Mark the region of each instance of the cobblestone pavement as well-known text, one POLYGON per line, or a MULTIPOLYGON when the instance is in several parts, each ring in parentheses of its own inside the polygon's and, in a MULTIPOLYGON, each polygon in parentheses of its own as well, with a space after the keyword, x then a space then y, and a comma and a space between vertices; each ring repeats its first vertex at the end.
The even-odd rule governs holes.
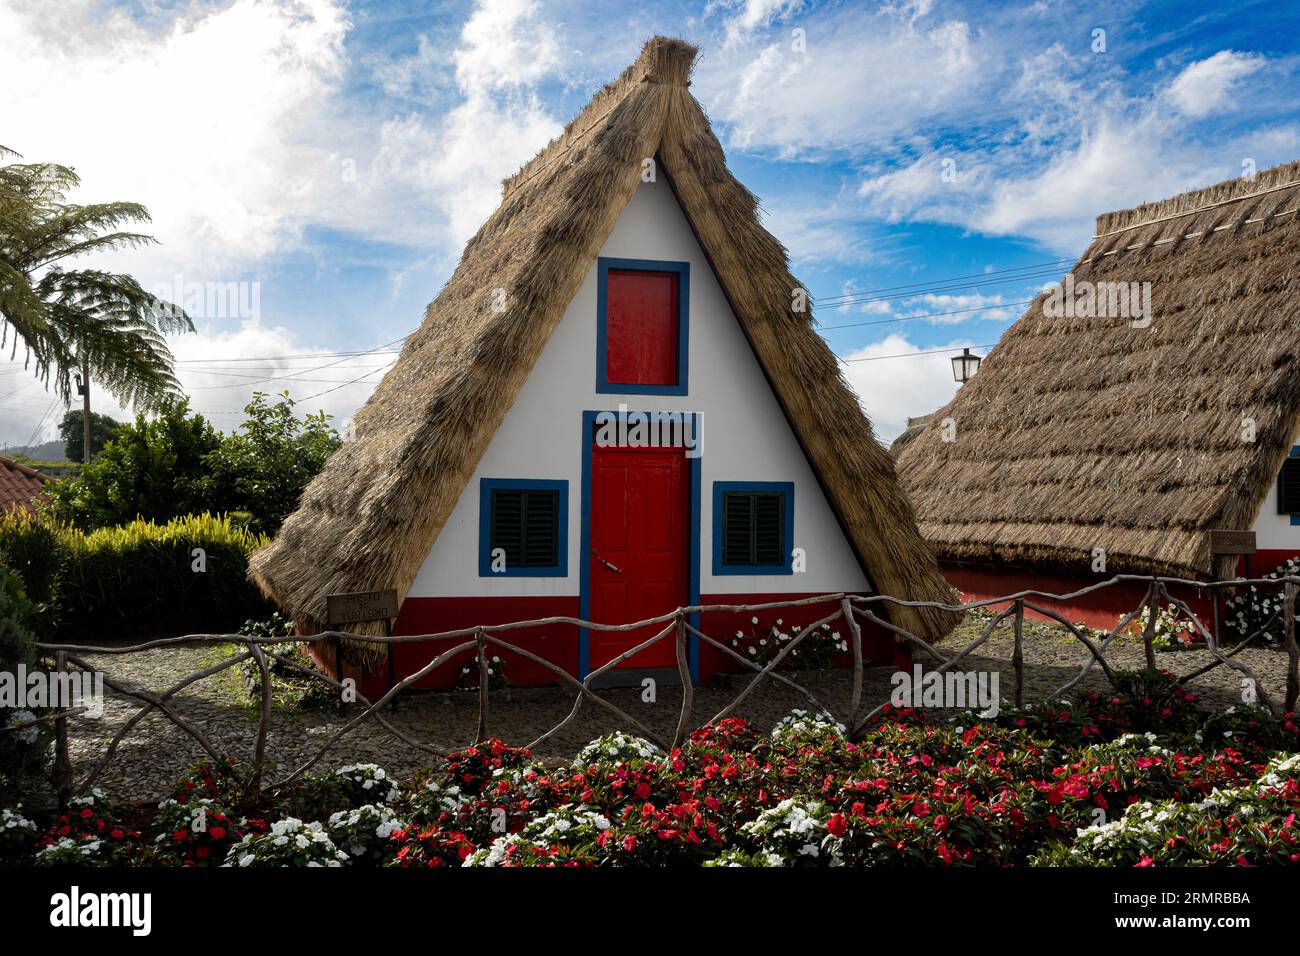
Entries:
MULTIPOLYGON (((196 741, 156 710, 132 728, 98 783, 120 799, 153 800, 166 794, 187 766, 205 755, 196 741)), ((214 747, 246 763, 251 758, 258 715, 247 703, 231 670, 195 683, 173 699, 177 711, 209 737, 214 747)), ((477 693, 428 692, 404 694, 400 710, 388 718, 409 737, 446 749, 467 744, 476 733, 477 693)), ((573 707, 575 692, 565 686, 515 689, 492 693, 488 732, 513 744, 526 744, 563 720, 573 707)), ((332 709, 275 710, 266 750, 276 780, 310 759, 349 718, 332 709)), ((1025 646, 1025 699, 1032 702, 1054 691, 1077 674, 1090 655, 1081 643, 1054 626, 1027 623, 1025 646)), ((109 675, 136 687, 160 691, 221 658, 212 646, 167 648, 129 654, 89 656, 109 675)), ((316 766, 320 770, 360 761, 375 761, 401 778, 437 759, 393 737, 379 722, 368 719, 337 743, 316 766)), ((79 780, 103 753, 109 740, 138 709, 140 704, 109 691, 103 716, 96 720, 74 718, 70 723, 73 763, 79 780)), ((601 695, 666 738, 671 738, 680 711, 680 687, 660 686, 656 703, 642 702, 640 688, 606 689, 601 695)), ((537 749, 542 759, 567 759, 590 739, 621 726, 618 717, 586 701, 576 719, 537 749)), ((770 680, 745 700, 736 712, 766 730, 793 708, 812 709, 806 696, 770 680)), ((960 669, 999 671, 1003 698, 1013 697, 1012 630, 1003 626, 960 669)), ((851 699, 851 673, 844 670, 788 674, 843 720, 851 699)), ((1195 681, 1205 700, 1222 705, 1241 701, 1242 675, 1222 665, 1195 681)), ((748 677, 696 690, 692 727, 708 720, 734 700, 748 677)), ((1286 654, 1252 647, 1239 655, 1279 698, 1285 685, 1286 654)), ((1159 665, 1181 676, 1213 660, 1208 651, 1202 649, 1158 654, 1159 665)), ((864 683, 864 710, 889 698, 891 674, 887 669, 867 670, 864 683)), ((1106 655, 1114 668, 1141 668, 1144 654, 1140 643, 1116 643, 1106 655)), ((978 624, 966 624, 938 645, 948 654, 970 643, 979 632, 978 624)), ((1103 690, 1106 679, 1096 667, 1080 685, 1103 690)))

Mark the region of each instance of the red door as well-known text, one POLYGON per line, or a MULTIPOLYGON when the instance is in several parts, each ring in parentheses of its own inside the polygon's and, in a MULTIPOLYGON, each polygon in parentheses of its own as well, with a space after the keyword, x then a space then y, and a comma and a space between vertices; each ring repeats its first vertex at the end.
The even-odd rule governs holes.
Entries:
MULTIPOLYGON (((593 622, 619 624, 647 619, 687 604, 689 495, 685 454, 682 448, 594 447, 592 451, 589 610, 593 622)), ((589 667, 595 669, 657 633, 664 625, 627 632, 603 632, 592 630, 589 634, 589 667)), ((675 648, 671 636, 622 663, 621 667, 652 668, 676 666, 675 648)))

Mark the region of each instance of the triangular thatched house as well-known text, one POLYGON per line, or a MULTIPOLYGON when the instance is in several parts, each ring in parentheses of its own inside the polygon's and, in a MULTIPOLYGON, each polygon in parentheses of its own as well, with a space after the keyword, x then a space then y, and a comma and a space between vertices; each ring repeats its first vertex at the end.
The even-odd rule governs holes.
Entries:
MULTIPOLYGON (((505 183, 501 205, 469 243, 456 270, 355 422, 355 437, 334 454, 271 545, 252 560, 252 576, 306 630, 323 628, 328 594, 394 587, 404 602, 396 630, 407 634, 563 614, 610 622, 633 621, 693 602, 774 600, 844 590, 943 600, 950 594, 897 485, 893 468, 806 309, 783 247, 761 226, 755 197, 728 172, 721 146, 687 86, 696 50, 682 41, 655 38, 624 74, 600 91, 561 135, 505 183), (601 433, 605 412, 635 429, 638 414, 656 415, 657 438, 601 433)), ((599 665, 631 642, 559 627, 517 637, 577 674, 599 665)), ((893 620, 928 640, 944 633, 952 617, 927 609, 897 607, 893 620)), ((667 646, 632 665, 671 666, 672 650, 667 646)), ((428 652, 405 646, 399 671, 428 660, 428 652)), ((879 662, 893 656, 892 639, 868 651, 879 662)), ((513 680, 547 678, 518 661, 513 680)), ((712 633, 734 634, 737 622, 714 620, 712 633)), ((710 671, 710 658, 695 655, 696 675, 710 671)))
MULTIPOLYGON (((1300 300, 1300 162, 1098 218, 1095 239, 1062 283, 1039 297, 984 361, 979 374, 898 451, 898 469, 915 505, 921 530, 941 558, 949 579, 971 597, 1005 594, 1027 585, 1067 590, 1121 572, 1152 573, 1202 580, 1235 576, 1239 557, 1212 547, 1212 531, 1255 531, 1254 572, 1267 572, 1300 550, 1300 300)), ((1111 596, 1131 609, 1139 593, 1111 596)))

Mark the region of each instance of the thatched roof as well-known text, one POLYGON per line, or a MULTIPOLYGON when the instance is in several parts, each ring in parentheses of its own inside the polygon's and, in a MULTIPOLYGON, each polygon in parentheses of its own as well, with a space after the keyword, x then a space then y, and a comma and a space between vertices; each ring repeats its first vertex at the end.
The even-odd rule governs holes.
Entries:
MULTIPOLYGON (((334 453, 270 546, 253 557, 250 574, 261 588, 306 627, 319 628, 329 593, 393 587, 404 597, 461 493, 639 183, 644 158, 657 157, 657 172, 674 190, 771 384, 871 579, 880 592, 915 599, 945 599, 951 594, 916 529, 912 509, 897 485, 892 460, 874 440, 870 426, 808 313, 791 313, 792 278, 785 249, 760 225, 756 198, 730 174, 705 114, 687 89, 696 49, 683 41, 654 38, 622 76, 602 89, 558 137, 504 184, 502 203, 466 247, 459 265, 355 421, 355 437, 334 453), (491 311, 496 288, 508 289, 506 311, 491 311)), ((923 609, 895 609, 895 621, 930 639, 950 628, 952 616, 923 609)))
POLYGON ((889 446, 890 454, 896 461, 906 446, 915 438, 920 435, 925 427, 933 418, 932 414, 907 417, 905 430, 899 434, 889 446))
POLYGON ((1300 162, 1266 172, 1099 217, 1094 240, 1072 271, 1075 282, 1151 282, 1152 325, 1143 329, 1122 318, 1048 317, 1040 295, 984 361, 978 374, 899 455, 898 470, 917 508, 922 532, 944 560, 1019 562, 1074 568, 1090 565, 1094 547, 1107 550, 1107 571, 1159 572, 1204 577, 1234 574, 1234 558, 1210 559, 1209 530, 1250 528, 1300 428, 1300 220, 1300 162), (940 425, 951 417, 957 440, 945 444, 940 425))

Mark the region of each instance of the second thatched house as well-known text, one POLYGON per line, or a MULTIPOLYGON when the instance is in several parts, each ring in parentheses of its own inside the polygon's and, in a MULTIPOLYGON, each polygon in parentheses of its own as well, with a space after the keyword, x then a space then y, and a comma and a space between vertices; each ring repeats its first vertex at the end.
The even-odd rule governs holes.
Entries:
MULTIPOLYGON (((950 594, 896 481, 894 469, 812 321, 782 246, 761 226, 755 198, 727 170, 722 148, 687 86, 696 50, 684 42, 656 38, 622 76, 599 92, 565 131, 505 184, 502 203, 467 246, 458 267, 355 422, 355 437, 330 458, 272 544, 252 560, 253 579, 308 632, 325 628, 328 595, 393 587, 401 600, 396 633, 413 634, 558 616, 627 624, 691 604, 765 602, 843 591, 942 601, 950 594)), ((564 624, 511 633, 511 640, 580 677, 651 636, 584 631, 564 624)), ((700 624, 717 637, 782 621, 785 628, 825 611, 805 608, 740 620, 716 614, 700 624)), ((945 633, 953 617, 930 609, 897 606, 894 621, 927 640, 945 633)), ((665 643, 624 662, 633 671, 674 667, 673 645, 665 643)), ((695 644, 689 662, 697 680, 729 664, 709 647, 695 644)), ((551 681, 552 674, 525 659, 505 660, 508 677, 519 683, 551 681)), ((399 677, 427 663, 431 649, 404 643, 395 662, 399 677)), ((870 633, 867 658, 889 664, 899 655, 890 635, 870 633)))
MULTIPOLYGON (((1098 218, 1095 239, 1062 283, 1040 296, 985 360, 978 375, 897 449, 899 473, 917 508, 920 529, 942 559, 948 579, 970 598, 986 598, 1030 587, 1061 593, 1124 572, 1176 576, 1200 581, 1237 576, 1254 539, 1253 572, 1264 574, 1300 550, 1300 162, 1098 218)), ((1063 608, 1075 619, 1106 627, 1140 602, 1144 589, 1137 583, 1063 608)))

